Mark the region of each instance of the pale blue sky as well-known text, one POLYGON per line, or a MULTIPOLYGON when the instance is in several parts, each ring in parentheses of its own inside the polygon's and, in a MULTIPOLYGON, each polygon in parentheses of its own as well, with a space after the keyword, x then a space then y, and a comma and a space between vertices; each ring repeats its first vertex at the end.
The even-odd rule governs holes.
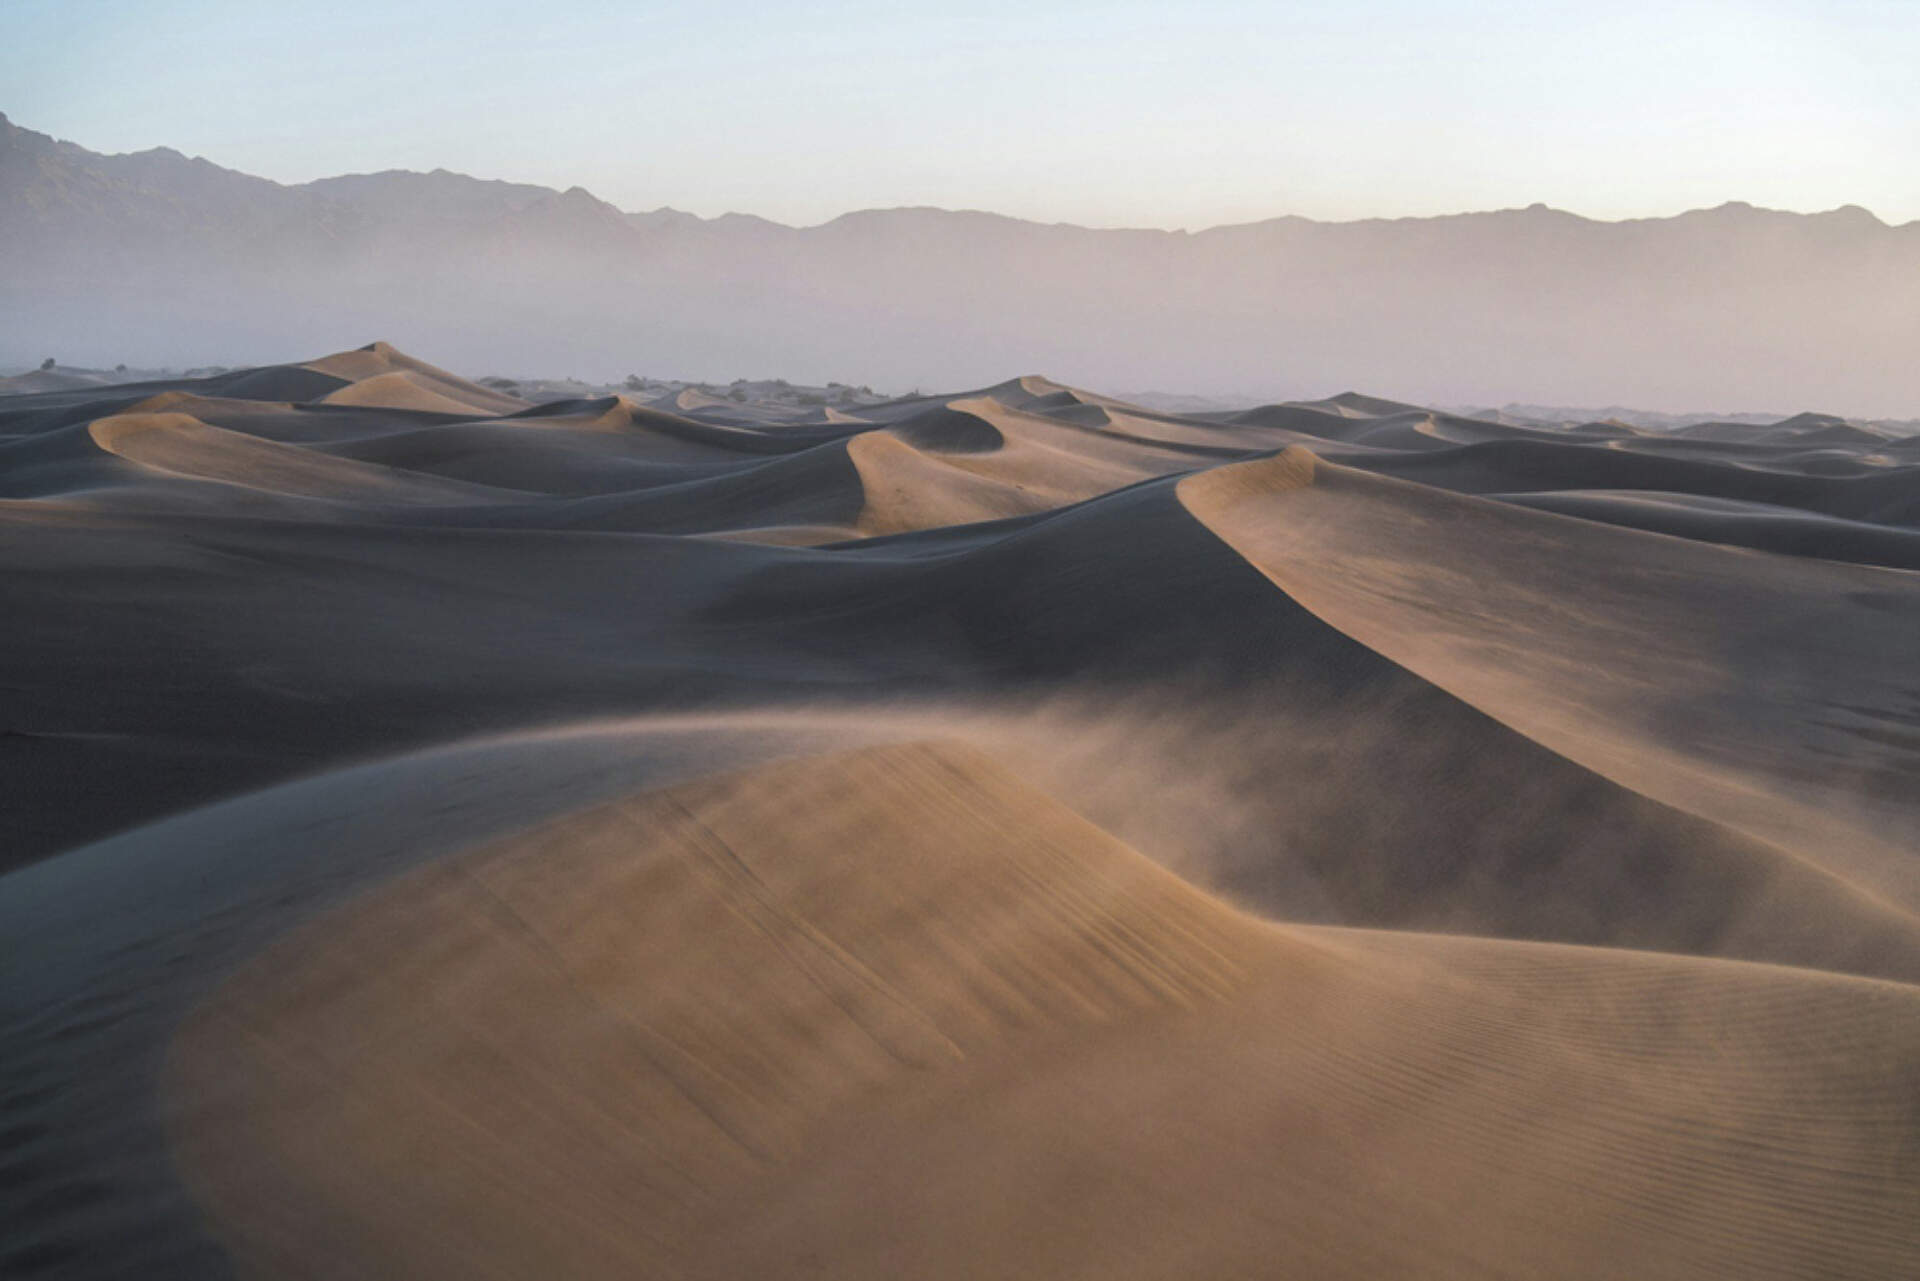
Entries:
POLYGON ((1734 200, 1804 211, 1857 203, 1896 223, 1920 216, 1920 0, 1676 0, 1645 2, 1306 0, 1300 3, 941 0, 931 3, 618 3, 584 0, 275 3, 271 0, 0 0, 0 107, 19 124, 110 152, 165 145, 282 181, 393 167, 436 168, 589 190, 628 209, 670 204, 708 216, 733 209, 806 224, 858 207, 930 203, 1096 225, 1198 227, 1292 213, 1331 218, 1437 213, 1544 202, 1601 218, 1659 215, 1734 200))

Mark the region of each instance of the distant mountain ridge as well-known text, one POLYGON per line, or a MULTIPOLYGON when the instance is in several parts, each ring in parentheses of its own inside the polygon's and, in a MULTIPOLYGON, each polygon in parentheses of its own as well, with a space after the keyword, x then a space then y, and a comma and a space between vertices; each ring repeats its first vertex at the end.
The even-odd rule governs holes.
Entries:
POLYGON ((1330 224, 1292 216, 1201 231, 1103 230, 928 208, 865 210, 799 229, 752 216, 623 211, 585 191, 472 178, 444 170, 353 174, 286 186, 166 149, 107 156, 0 120, 0 363, 184 364, 262 362, 379 333, 470 368, 618 377, 631 372, 722 378, 744 371, 813 381, 846 376, 889 386, 969 384, 1031 367, 1073 382, 1259 398, 1300 397, 1361 385, 1424 402, 1812 408, 1859 416, 1912 417, 1920 408, 1920 222, 1891 227, 1855 205, 1806 216, 1733 203, 1665 218, 1604 223, 1546 207, 1330 224))

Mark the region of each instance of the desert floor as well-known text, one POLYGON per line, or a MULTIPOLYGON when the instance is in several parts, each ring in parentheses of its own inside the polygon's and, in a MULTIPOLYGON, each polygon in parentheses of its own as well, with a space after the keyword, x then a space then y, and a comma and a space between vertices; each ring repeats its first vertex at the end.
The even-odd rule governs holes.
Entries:
POLYGON ((1357 395, 1203 416, 1159 413, 1038 378, 839 411, 699 395, 527 404, 377 344, 297 366, 0 397, 0 1272, 10 1277, 1235 1278, 1905 1277, 1920 1264, 1920 442, 1821 416, 1661 430, 1472 420, 1357 395))

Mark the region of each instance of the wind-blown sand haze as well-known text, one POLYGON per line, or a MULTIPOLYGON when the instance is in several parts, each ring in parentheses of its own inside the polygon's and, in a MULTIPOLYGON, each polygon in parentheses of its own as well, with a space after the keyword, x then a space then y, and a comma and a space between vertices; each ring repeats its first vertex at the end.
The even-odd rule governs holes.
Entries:
POLYGON ((1766 426, 1513 423, 1350 394, 1233 412, 1171 413, 1029 375, 982 388, 827 408, 640 393, 534 404, 379 344, 306 362, 143 383, 57 387, 0 398, 0 607, 6 615, 0 898, 0 1272, 27 1277, 1903 1277, 1920 1259, 1920 438, 1811 413, 1766 426))

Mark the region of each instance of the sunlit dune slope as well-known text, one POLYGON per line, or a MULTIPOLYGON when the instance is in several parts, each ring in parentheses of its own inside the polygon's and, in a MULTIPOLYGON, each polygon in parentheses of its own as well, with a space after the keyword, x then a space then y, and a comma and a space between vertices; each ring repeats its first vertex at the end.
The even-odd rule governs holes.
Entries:
POLYGON ((458 413, 509 413, 525 408, 525 403, 404 354, 381 341, 361 349, 339 353, 307 364, 304 368, 344 380, 348 384, 322 397, 324 402, 458 413))
POLYGON ((1869 1273, 1920 1259, 1911 1106, 1920 1078, 1920 996, 1905 987, 1761 968, 1549 948, 1273 929, 1206 898, 969 751, 903 745, 782 765, 629 799, 428 867, 348 903, 260 954, 189 1017, 172 1054, 168 1094, 179 1155, 245 1273, 299 1275, 312 1258, 355 1272, 416 1275, 1009 1276, 1327 1276, 1611 1275, 1628 1249, 1638 1275, 1869 1273))
POLYGON ((1920 579, 1899 571, 1778 558, 1544 514, 1328 466, 1302 449, 1181 482, 1182 498, 1203 520, 1300 603, 1347 634, 1566 757, 1652 797, 1809 856, 1910 911, 1920 906, 1920 867, 1910 855, 1920 823, 1920 737, 1885 731, 1917 693, 1908 640, 1920 630, 1920 579))

